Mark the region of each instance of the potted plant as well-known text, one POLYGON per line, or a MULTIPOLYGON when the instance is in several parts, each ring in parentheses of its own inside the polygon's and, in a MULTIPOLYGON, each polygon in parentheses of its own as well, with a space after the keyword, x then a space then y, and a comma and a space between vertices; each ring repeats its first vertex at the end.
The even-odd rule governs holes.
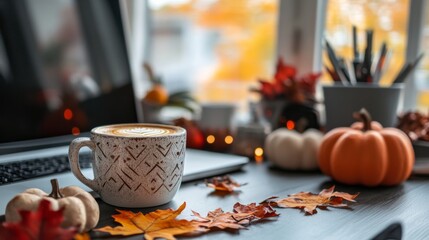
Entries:
POLYGON ((285 63, 282 58, 279 58, 276 67, 276 71, 272 79, 273 80, 259 80, 260 87, 251 89, 251 90, 260 94, 261 98, 260 102, 264 117, 269 121, 273 130, 283 126, 287 127, 288 122, 290 129, 292 125, 290 121, 294 123, 303 118, 309 118, 307 125, 303 130, 311 127, 314 128, 319 128, 319 124, 317 114, 313 107, 314 103, 316 102, 315 97, 316 84, 318 79, 321 75, 321 73, 312 73, 300 76, 298 76, 296 68, 285 63))
POLYGON ((193 113, 199 109, 200 107, 189 91, 181 91, 170 94, 166 90, 160 77, 156 76, 152 68, 148 63, 144 63, 143 67, 148 76, 152 86, 141 101, 143 112, 144 121, 157 123, 163 121, 160 118, 160 112, 162 108, 167 106, 174 107, 179 107, 187 110, 193 113))

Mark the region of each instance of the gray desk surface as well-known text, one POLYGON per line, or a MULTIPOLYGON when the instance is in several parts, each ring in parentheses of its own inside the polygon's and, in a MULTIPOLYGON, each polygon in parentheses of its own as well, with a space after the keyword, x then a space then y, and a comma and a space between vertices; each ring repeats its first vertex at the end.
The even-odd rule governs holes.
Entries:
MULTIPOLYGON (((190 239, 284 239, 369 239, 393 222, 401 222, 404 228, 403 239, 429 239, 429 177, 422 177, 414 176, 409 180, 398 187, 380 188, 368 188, 336 184, 336 190, 352 193, 361 192, 355 204, 351 203, 351 210, 341 209, 318 210, 318 213, 312 216, 306 216, 299 209, 280 209, 276 210, 281 214, 276 220, 252 224, 248 229, 235 232, 214 232, 190 239)), ((248 184, 242 187, 239 193, 224 196, 214 195, 210 189, 205 187, 202 180, 193 181, 182 185, 174 200, 168 204, 154 208, 140 209, 131 209, 147 212, 162 208, 176 208, 185 201, 188 205, 181 215, 186 218, 191 216, 191 209, 204 215, 209 211, 219 207, 229 211, 236 202, 246 203, 258 202, 272 196, 286 197, 287 195, 301 191, 310 191, 315 193, 334 184, 329 178, 317 172, 312 173, 283 171, 271 168, 266 164, 258 164, 251 163, 244 167, 242 171, 229 174, 239 182, 247 182, 248 184)), ((115 207, 106 204, 99 200, 101 211, 101 216, 98 227, 115 224, 110 216, 115 213, 115 207)), ((143 239, 142 235, 120 239, 143 239)), ((94 238, 103 236, 99 233, 90 233, 94 238)), ((188 239, 183 236, 178 239, 188 239)))

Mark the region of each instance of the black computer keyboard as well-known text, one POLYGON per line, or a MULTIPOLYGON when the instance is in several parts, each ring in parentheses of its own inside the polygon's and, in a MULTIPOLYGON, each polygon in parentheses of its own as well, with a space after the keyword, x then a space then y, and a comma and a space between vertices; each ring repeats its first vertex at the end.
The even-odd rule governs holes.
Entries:
MULTIPOLYGON (((67 155, 60 155, 51 157, 34 159, 22 161, 0 164, 0 185, 33 178, 38 177, 59 173, 67 172, 70 171, 70 167, 67 155)), ((79 158, 80 168, 88 168, 92 167, 91 159, 91 155, 89 154, 80 154, 79 158)))

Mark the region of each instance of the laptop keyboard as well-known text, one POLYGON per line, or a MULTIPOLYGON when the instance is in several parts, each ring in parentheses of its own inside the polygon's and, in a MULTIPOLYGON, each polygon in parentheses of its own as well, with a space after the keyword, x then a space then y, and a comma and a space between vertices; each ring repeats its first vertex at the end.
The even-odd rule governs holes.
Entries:
MULTIPOLYGON (((67 172, 71 171, 67 155, 60 155, 51 157, 34 159, 16 162, 4 163, 6 164, 0 164, 0 185, 11 183, 28 179, 50 175, 54 174, 67 172)), ((91 161, 92 157, 90 153, 86 154, 80 154, 79 159, 80 166, 83 170, 83 168, 91 168, 92 166, 91 161)))

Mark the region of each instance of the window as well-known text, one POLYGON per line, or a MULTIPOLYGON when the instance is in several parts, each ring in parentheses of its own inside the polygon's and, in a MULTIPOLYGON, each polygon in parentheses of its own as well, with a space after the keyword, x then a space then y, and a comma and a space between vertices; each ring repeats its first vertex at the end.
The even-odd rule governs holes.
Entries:
POLYGON ((150 0, 149 5, 152 16, 150 58, 155 70, 162 78, 170 92, 187 89, 192 90, 195 96, 202 102, 231 102, 245 104, 249 96, 249 86, 256 83, 257 78, 267 78, 273 74, 275 59, 275 49, 276 27, 278 4, 278 0, 162 0, 150 0))
MULTIPOLYGON (((310 1, 299 1, 303 4, 306 17, 297 14, 295 10, 298 1, 287 0, 149 0, 147 6, 150 13, 150 32, 144 36, 150 36, 149 59, 157 73, 162 77, 170 92, 186 89, 192 90, 200 101, 224 101, 245 103, 249 96, 248 86, 254 84, 258 78, 267 78, 273 73, 276 55, 288 56, 294 53, 293 47, 287 46, 296 39, 294 32, 296 27, 301 27, 303 31, 316 32, 322 30, 323 36, 331 42, 338 54, 345 57, 348 62, 352 59, 352 24, 358 27, 359 50, 363 51, 366 44, 365 29, 374 29, 374 58, 376 59, 382 43, 385 40, 391 52, 381 83, 388 85, 400 70, 407 56, 414 52, 406 49, 409 38, 408 20, 413 23, 421 18, 409 13, 423 8, 419 7, 422 1, 400 0, 321 0, 316 2, 310 1), (276 50, 276 40, 285 43, 276 50), (315 24, 307 19, 317 15, 315 24)), ((315 50, 308 53, 305 62, 309 62, 314 57, 311 68, 301 72, 316 71, 322 67, 318 59, 323 57, 323 64, 327 64, 327 57, 321 43, 320 34, 314 34, 301 40, 305 49, 316 46, 315 50)), ((418 79, 418 89, 422 86, 428 90, 421 91, 419 101, 429 106, 429 85, 418 79)), ((417 75, 424 73, 429 66, 429 56, 425 57, 421 70, 417 75)), ((406 85, 406 100, 415 95, 415 89, 410 91, 406 85)), ((420 32, 411 32, 410 36, 420 37, 420 32)), ((299 69, 304 63, 294 62, 299 69)), ((322 80, 328 81, 329 77, 325 74, 322 80)), ((428 29, 423 34, 429 39, 428 29)), ((425 39, 424 48, 429 44, 425 39)), ((134 15, 141 15, 134 11, 134 15)))

